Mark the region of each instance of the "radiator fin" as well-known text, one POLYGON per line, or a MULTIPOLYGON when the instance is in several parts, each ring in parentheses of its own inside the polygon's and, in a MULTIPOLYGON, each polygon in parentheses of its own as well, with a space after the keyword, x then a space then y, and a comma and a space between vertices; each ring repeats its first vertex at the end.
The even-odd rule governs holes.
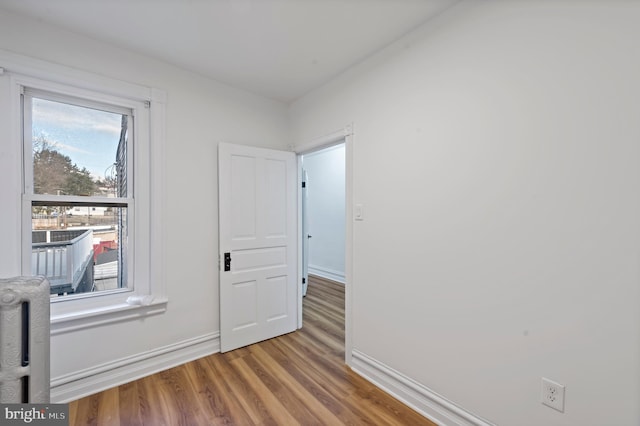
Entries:
POLYGON ((0 279, 0 403, 50 403, 50 309, 49 282, 43 277, 18 277, 9 279, 0 279))

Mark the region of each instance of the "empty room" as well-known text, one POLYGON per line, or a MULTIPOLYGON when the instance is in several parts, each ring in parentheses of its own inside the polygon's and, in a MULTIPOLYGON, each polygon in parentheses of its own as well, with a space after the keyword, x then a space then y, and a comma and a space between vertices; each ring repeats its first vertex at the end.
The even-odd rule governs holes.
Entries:
MULTIPOLYGON (((634 426, 640 423, 640 4, 632 0, 262 0, 74 1, 0 0, 0 304, 0 403, 33 403, 32 394, 68 408, 69 424, 373 424, 634 426), (316 232, 303 226, 303 163, 333 146, 343 151, 342 220, 316 232), (338 233, 343 252, 325 251, 326 265, 312 258, 306 276, 306 245, 338 233), (29 325, 44 318, 46 337, 35 343, 40 329, 29 325), (37 302, 29 285, 47 289, 37 302), (10 326, 12 315, 22 321, 20 329, 10 326), (17 388, 23 400, 11 399, 17 388)), ((307 196, 315 196, 311 176, 307 196)))

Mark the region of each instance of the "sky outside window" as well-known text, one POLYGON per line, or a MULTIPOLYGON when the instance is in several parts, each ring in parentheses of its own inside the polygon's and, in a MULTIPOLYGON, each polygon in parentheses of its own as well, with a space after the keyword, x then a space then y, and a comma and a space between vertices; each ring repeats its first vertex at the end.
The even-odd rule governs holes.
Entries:
POLYGON ((32 113, 32 133, 34 141, 40 140, 46 140, 50 148, 67 157, 80 169, 86 168, 94 180, 103 179, 115 162, 117 148, 120 136, 122 115, 115 113, 48 100, 33 98, 32 113))

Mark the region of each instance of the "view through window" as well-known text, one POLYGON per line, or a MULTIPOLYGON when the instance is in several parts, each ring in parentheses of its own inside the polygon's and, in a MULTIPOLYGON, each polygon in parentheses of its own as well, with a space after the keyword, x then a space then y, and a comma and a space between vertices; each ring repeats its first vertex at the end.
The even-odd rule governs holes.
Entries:
POLYGON ((51 283, 51 297, 127 288, 127 272, 128 218, 132 201, 130 188, 129 141, 133 124, 131 111, 123 108, 42 92, 25 90, 24 103, 25 179, 25 194, 31 198, 31 225, 32 231, 31 274, 46 276, 51 283))

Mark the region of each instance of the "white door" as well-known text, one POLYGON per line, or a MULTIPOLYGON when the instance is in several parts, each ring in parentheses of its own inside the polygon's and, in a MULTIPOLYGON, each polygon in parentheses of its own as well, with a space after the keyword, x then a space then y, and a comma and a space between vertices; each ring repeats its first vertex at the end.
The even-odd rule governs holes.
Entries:
POLYGON ((220 277, 220 305, 221 351, 225 352, 296 330, 297 322, 297 259, 296 158, 295 153, 221 143, 218 150, 219 168, 219 221, 220 277))

